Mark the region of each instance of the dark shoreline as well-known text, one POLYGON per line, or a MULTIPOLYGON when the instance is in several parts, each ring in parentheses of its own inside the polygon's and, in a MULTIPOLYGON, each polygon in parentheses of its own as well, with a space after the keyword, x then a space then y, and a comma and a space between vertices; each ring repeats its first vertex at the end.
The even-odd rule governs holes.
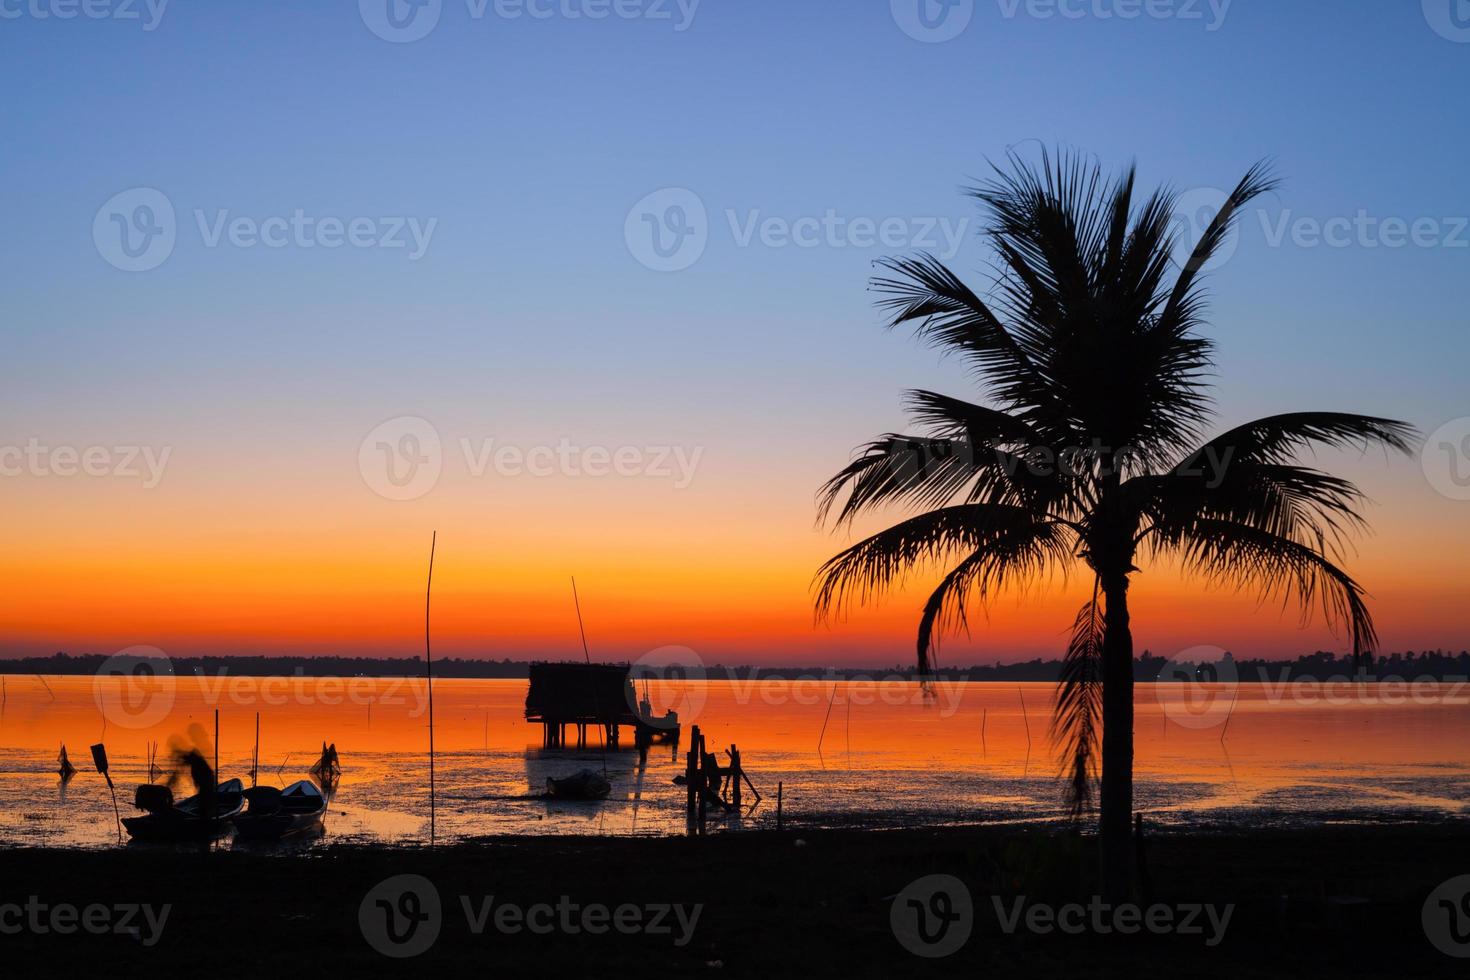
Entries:
MULTIPOLYGON (((1322 651, 1288 660, 1238 659, 1226 652, 1218 661, 1172 660, 1144 651, 1134 661, 1134 681, 1140 684, 1222 680, 1241 684, 1278 684, 1290 681, 1416 683, 1430 681, 1465 683, 1470 677, 1470 652, 1430 651, 1374 657, 1357 665, 1351 656, 1322 651)), ((362 678, 375 679, 425 678, 425 665, 421 658, 263 656, 245 655, 168 658, 144 656, 71 655, 60 653, 48 657, 0 658, 0 676, 104 676, 137 674, 180 677, 362 678)), ((671 680, 694 679, 716 681, 796 680, 886 682, 932 680, 978 683, 1056 683, 1063 669, 1060 661, 1035 659, 1023 662, 935 668, 923 676, 910 663, 868 667, 671 664, 640 668, 650 676, 671 680)), ((528 679, 532 664, 548 661, 445 658, 434 661, 435 679, 528 679)))
POLYGON ((1222 941, 1208 948, 1202 936, 1006 934, 999 925, 993 900, 1085 904, 1095 892, 1093 838, 1055 829, 964 828, 881 831, 748 832, 702 838, 497 837, 430 850, 332 845, 297 854, 128 848, 104 851, 0 849, 0 902, 169 904, 173 910, 156 946, 147 949, 131 936, 0 935, 5 964, 19 977, 82 968, 126 977, 219 968, 219 957, 240 956, 240 969, 344 970, 371 975, 457 969, 531 976, 578 977, 640 971, 672 975, 779 976, 980 975, 1051 976, 1085 967, 1087 976, 1149 976, 1177 970, 1191 976, 1463 976, 1464 964, 1440 953, 1427 940, 1420 917, 1427 895, 1448 878, 1470 873, 1470 836, 1463 825, 1338 826, 1299 831, 1149 835, 1145 894, 1142 903, 1235 905, 1222 941), (578 903, 704 906, 688 945, 676 946, 672 936, 471 932, 459 896, 471 896, 472 907, 491 895, 501 904, 578 903), (920 959, 900 945, 889 922, 894 896, 916 879, 934 873, 960 877, 974 897, 975 927, 967 945, 946 959, 920 959), (400 873, 426 876, 442 898, 443 930, 432 948, 412 960, 385 959, 364 940, 358 908, 374 885, 400 873))

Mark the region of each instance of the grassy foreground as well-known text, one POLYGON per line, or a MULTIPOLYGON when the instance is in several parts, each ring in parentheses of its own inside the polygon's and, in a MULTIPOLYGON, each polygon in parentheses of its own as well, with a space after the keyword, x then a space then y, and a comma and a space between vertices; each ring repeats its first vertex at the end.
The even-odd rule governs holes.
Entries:
MULTIPOLYGON (((385 975, 475 970, 478 975, 585 976, 647 971, 666 976, 998 976, 1051 976, 1084 970, 1087 976, 1140 976, 1178 970, 1193 976, 1462 976, 1468 964, 1439 952, 1426 937, 1420 914, 1428 894, 1448 878, 1470 873, 1470 835, 1458 827, 1353 829, 1151 838, 1147 845, 1149 894, 1139 902, 1234 904, 1228 926, 1214 947, 1206 920, 1202 935, 1116 934, 1003 931, 996 900, 1009 915, 1019 895, 1034 903, 1088 902, 1095 890, 1093 840, 1055 832, 973 829, 727 834, 704 839, 498 838, 431 851, 329 846, 303 854, 125 848, 99 852, 28 849, 0 851, 0 906, 36 899, 47 906, 142 903, 173 907, 153 946, 132 935, 40 932, 28 926, 0 934, 6 974, 25 977, 82 969, 114 976, 158 976, 204 970, 258 972, 272 968, 385 975), (900 943, 889 918, 895 897, 915 880, 936 873, 963 880, 973 900, 973 932, 959 951, 940 959, 920 958, 900 943), (366 895, 384 880, 405 873, 430 879, 441 903, 437 941, 413 958, 389 959, 368 943, 360 913, 366 895), (704 906, 689 931, 667 912, 665 933, 497 930, 496 909, 562 905, 704 906), (493 895, 482 933, 471 927, 493 895)), ((369 903, 369 923, 384 914, 369 903)), ((407 915, 421 907, 392 905, 407 915)))

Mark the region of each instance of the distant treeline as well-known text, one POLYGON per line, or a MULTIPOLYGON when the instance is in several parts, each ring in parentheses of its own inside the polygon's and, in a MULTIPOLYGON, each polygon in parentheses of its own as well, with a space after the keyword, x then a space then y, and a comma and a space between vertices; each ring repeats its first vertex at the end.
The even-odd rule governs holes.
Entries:
MULTIPOLYGON (((1322 651, 1292 660, 1235 659, 1228 652, 1217 661, 1172 660, 1145 652, 1135 660, 1135 679, 1141 682, 1183 679, 1193 672, 1205 677, 1233 675, 1244 683, 1312 678, 1323 680, 1361 675, 1381 679, 1462 679, 1470 677, 1470 653, 1436 650, 1417 653, 1412 651, 1372 658, 1355 671, 1351 657, 1322 651)), ((260 656, 209 656, 129 661, 128 669, 145 664, 156 672, 171 672, 177 675, 235 676, 414 677, 424 675, 423 658, 260 656)), ((784 667, 715 665, 702 668, 708 679, 813 678, 852 680, 883 678, 918 678, 912 665, 869 668, 784 667)), ((1034 660, 1018 663, 935 669, 938 679, 984 682, 1057 681, 1062 667, 1060 660, 1034 660)), ((60 652, 48 657, 0 659, 0 674, 85 675, 120 666, 112 658, 97 654, 75 656, 60 652)), ((528 678, 531 660, 435 659, 434 675, 443 678, 528 678)), ((655 672, 669 676, 676 672, 660 667, 655 672)))

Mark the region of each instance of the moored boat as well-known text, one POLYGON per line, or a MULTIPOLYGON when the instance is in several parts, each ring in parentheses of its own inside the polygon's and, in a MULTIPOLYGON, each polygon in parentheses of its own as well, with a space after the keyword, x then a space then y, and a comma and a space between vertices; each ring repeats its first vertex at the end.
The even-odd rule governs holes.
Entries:
POLYGON ((248 805, 244 812, 237 813, 232 818, 238 837, 247 840, 277 840, 287 837, 316 833, 322 830, 328 800, 318 786, 310 780, 300 780, 282 790, 268 786, 255 786, 244 793, 248 805))
POLYGON ((212 793, 199 793, 176 803, 168 786, 155 784, 139 785, 135 795, 135 806, 145 813, 141 816, 123 818, 123 824, 133 839, 141 841, 166 842, 213 839, 228 831, 231 818, 240 812, 244 805, 243 785, 240 779, 231 779, 216 786, 212 793))
POLYGON ((583 769, 573 775, 559 779, 555 778, 547 778, 547 796, 558 799, 579 800, 598 800, 605 799, 611 791, 611 784, 604 776, 591 769, 583 769))

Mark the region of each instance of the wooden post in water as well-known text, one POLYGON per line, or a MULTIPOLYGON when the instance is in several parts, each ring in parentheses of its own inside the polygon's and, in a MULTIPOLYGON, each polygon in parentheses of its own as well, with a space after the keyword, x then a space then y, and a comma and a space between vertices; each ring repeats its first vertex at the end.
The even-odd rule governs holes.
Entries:
POLYGON ((732 743, 729 753, 731 758, 731 779, 732 805, 738 811, 741 806, 741 782, 742 772, 738 747, 732 743))
POLYGON ((706 832, 707 798, 710 786, 709 779, 713 774, 710 769, 707 753, 705 751, 704 737, 701 733, 698 740, 697 750, 700 763, 698 777, 697 809, 698 829, 699 833, 702 837, 706 832))
POLYGON ((777 832, 783 831, 783 800, 784 782, 778 780, 778 791, 776 813, 777 832))
POLYGON ((216 786, 220 782, 219 777, 219 711, 217 707, 214 711, 214 779, 216 786))
POLYGON ((260 729, 260 717, 259 712, 256 712, 255 721, 255 742, 252 755, 251 784, 254 788, 258 783, 259 735, 260 729))
POLYGON ((686 759, 686 789, 687 793, 686 816, 688 830, 692 835, 695 829, 697 786, 699 775, 697 766, 700 732, 697 725, 692 727, 691 734, 690 746, 686 759))

